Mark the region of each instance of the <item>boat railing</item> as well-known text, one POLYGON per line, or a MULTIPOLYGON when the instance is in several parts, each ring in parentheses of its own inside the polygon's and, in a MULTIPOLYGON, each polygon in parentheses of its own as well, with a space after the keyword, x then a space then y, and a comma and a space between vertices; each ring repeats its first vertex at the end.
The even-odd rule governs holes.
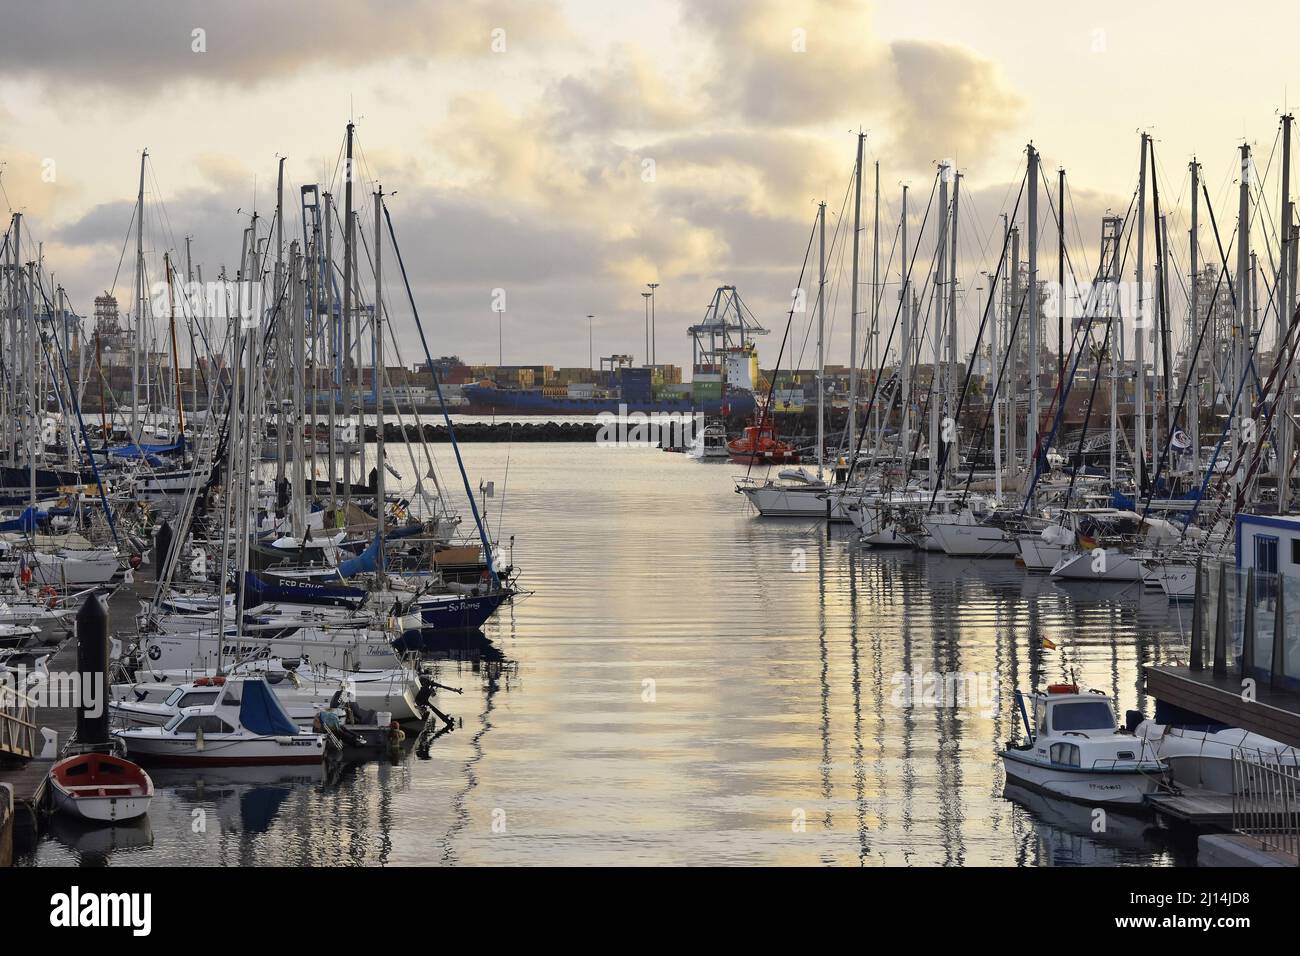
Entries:
POLYGON ((1264 848, 1288 855, 1293 858, 1300 858, 1300 767, 1293 763, 1269 762, 1265 755, 1233 750, 1232 757, 1233 791, 1232 800, 1232 827, 1235 832, 1257 839, 1264 848))
POLYGON ((37 751, 38 728, 34 722, 35 702, 26 694, 6 681, 0 679, 0 753, 22 758, 31 759, 37 751))

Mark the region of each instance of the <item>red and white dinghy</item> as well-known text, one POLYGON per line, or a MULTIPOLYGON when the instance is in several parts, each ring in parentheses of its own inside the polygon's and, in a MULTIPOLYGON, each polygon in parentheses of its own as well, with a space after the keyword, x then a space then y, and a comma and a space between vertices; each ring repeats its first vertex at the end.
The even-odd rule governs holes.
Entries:
POLYGON ((59 811, 91 821, 114 823, 132 820, 146 814, 154 793, 154 785, 147 773, 135 763, 112 755, 96 753, 87 753, 63 759, 52 766, 49 776, 54 803, 59 811))

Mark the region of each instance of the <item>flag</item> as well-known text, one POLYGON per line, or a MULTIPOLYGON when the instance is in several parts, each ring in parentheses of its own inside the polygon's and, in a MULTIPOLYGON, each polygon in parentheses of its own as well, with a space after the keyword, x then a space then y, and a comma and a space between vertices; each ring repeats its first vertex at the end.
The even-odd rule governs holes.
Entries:
POLYGON ((1057 645, 1049 639, 1045 638, 1041 638, 1041 646, 1046 649, 1056 649, 1057 645))

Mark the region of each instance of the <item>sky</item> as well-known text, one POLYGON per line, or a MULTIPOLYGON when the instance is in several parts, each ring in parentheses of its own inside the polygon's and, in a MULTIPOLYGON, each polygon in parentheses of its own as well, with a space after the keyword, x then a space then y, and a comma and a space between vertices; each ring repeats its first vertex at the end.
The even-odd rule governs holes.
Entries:
MULTIPOLYGON (((149 275, 161 275, 163 253, 183 262, 186 236, 206 279, 237 267, 243 229, 256 209, 264 230, 274 209, 277 163, 286 158, 286 233, 300 237, 299 186, 314 182, 342 197, 340 154, 348 119, 357 125, 360 227, 373 243, 372 190, 382 182, 431 350, 477 363, 519 364, 588 365, 588 314, 596 353, 645 355, 643 290, 656 281, 656 358, 685 366, 691 355, 687 326, 701 319, 715 287, 733 284, 770 335, 759 342, 765 368, 774 361, 794 287, 815 288, 816 259, 804 259, 819 200, 828 203, 828 363, 849 360, 851 186, 857 131, 867 132, 861 240, 863 302, 869 304, 875 163, 880 162, 883 323, 890 321, 900 265, 893 249, 904 183, 911 193, 909 245, 916 243, 938 162, 951 159, 962 173, 958 272, 964 347, 973 341, 981 298, 1001 246, 1000 215, 1013 212, 1031 141, 1054 188, 1057 168, 1066 168, 1069 263, 1084 278, 1095 269, 1100 218, 1127 210, 1137 181, 1140 130, 1152 134, 1175 268, 1186 270, 1190 161, 1199 159, 1221 230, 1235 228, 1239 145, 1250 142, 1263 182, 1256 242, 1265 261, 1279 212, 1278 123, 1290 100, 1289 2, 1259 2, 1240 9, 1207 2, 1097 2, 1064 12, 1049 4, 1018 2, 791 0, 611 3, 588 0, 280 0, 276 3, 86 2, 13 5, 0 38, 0 204, 24 214, 24 229, 80 313, 105 289, 130 301, 134 250, 132 217, 142 149, 147 149, 145 244, 149 275)), ((384 293, 407 365, 422 358, 403 291, 386 247, 384 293)), ((1055 207, 1040 194, 1040 271, 1056 274, 1055 207)), ((796 316, 792 364, 810 365, 809 312, 796 316)), ((931 218, 918 245, 925 266, 937 238, 931 218)), ((1201 256, 1215 247, 1202 213, 1201 256)))

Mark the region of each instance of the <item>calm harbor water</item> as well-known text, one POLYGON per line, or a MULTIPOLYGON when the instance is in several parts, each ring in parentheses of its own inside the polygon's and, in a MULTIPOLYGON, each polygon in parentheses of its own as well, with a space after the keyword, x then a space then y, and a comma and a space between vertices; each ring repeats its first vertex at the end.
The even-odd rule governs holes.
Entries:
MULTIPOLYGON (((464 722, 455 731, 414 746, 399 763, 368 763, 336 773, 285 770, 160 772, 148 824, 114 831, 55 830, 25 861, 41 864, 383 865, 422 864, 1162 865, 1194 863, 1194 846, 1155 829, 1153 820, 1110 814, 1106 834, 1094 834, 1091 812, 1027 795, 1007 800, 997 749, 1018 722, 1012 691, 1076 673, 1080 683, 1107 691, 1122 709, 1153 706, 1140 692, 1140 667, 1181 656, 1189 614, 1136 587, 1061 585, 1025 574, 1009 561, 957 561, 938 555, 856 550, 838 528, 829 541, 821 524, 756 519, 731 484, 743 466, 700 463, 655 450, 554 444, 475 444, 465 449, 470 480, 497 483, 488 507, 494 536, 504 507, 503 537, 532 594, 503 611, 483 635, 439 662, 441 682, 464 688, 463 697, 440 692, 437 704, 464 722), (926 694, 925 674, 962 675, 968 698, 956 704, 926 694)), ((437 446, 446 480, 456 476, 447 446, 437 446)))

